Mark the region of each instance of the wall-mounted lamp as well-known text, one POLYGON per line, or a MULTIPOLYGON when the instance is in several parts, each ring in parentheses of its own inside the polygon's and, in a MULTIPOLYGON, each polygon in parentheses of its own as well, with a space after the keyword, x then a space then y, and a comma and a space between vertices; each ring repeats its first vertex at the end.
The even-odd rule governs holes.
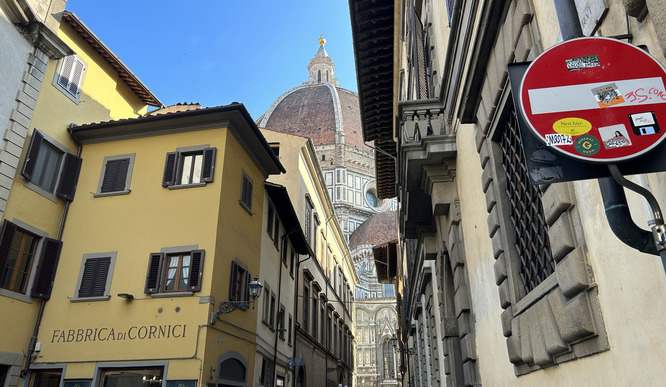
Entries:
POLYGON ((256 299, 260 296, 263 285, 258 278, 254 278, 248 285, 248 290, 249 300, 245 301, 226 301, 221 303, 218 310, 215 315, 216 319, 220 314, 226 314, 231 312, 237 309, 246 310, 254 306, 256 299))

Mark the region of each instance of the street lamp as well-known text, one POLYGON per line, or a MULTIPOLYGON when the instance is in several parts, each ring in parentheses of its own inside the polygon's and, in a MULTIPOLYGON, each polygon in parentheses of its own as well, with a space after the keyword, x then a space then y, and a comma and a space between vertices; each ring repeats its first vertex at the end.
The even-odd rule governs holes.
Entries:
POLYGON ((236 309, 247 310, 251 306, 253 307, 256 300, 261 294, 261 292, 263 285, 258 278, 254 278, 248 285, 248 290, 249 300, 245 301, 226 301, 221 303, 218 310, 213 317, 217 318, 221 314, 225 314, 230 313, 236 309))

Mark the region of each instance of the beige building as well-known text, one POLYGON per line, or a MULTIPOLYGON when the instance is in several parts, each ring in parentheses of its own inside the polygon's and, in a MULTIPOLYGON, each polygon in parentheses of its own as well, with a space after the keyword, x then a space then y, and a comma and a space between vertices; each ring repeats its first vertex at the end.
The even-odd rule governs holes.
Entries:
MULTIPOLYGON (((646 48, 663 65, 666 45, 666 5, 661 1, 620 0, 588 1, 522 0, 505 1, 351 0, 350 4, 365 140, 372 140, 380 150, 376 155, 378 197, 399 197, 400 250, 384 262, 397 270, 390 278, 397 285, 400 321, 401 373, 404 383, 414 386, 662 386, 664 373, 666 305, 658 301, 665 296, 664 270, 658 257, 629 247, 611 229, 605 212, 619 211, 603 204, 602 195, 612 194, 624 218, 618 225, 625 229, 637 224, 645 228, 650 214, 638 197, 629 194, 627 205, 621 188, 611 182, 590 180, 535 186, 529 178, 506 67, 512 63, 530 60, 568 35, 557 23, 565 5, 575 8, 583 33, 620 39, 646 48)), ((666 194, 666 181, 661 173, 634 177, 659 198, 666 194)), ((650 241, 647 231, 631 230, 650 241)))
POLYGON ((334 208, 329 198, 313 144, 308 138, 269 130, 261 130, 288 173, 270 178, 271 182, 285 187, 311 250, 311 255, 298 255, 295 267, 294 345, 290 363, 294 368, 294 386, 350 386, 353 378, 354 319, 352 306, 354 289, 358 281, 344 235, 335 215, 334 208))

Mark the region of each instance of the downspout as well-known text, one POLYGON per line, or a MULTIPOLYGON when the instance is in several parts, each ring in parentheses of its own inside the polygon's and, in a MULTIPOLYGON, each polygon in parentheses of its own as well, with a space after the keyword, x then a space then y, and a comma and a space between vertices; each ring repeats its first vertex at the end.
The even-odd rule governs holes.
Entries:
MULTIPOLYGON (((20 373, 21 378, 25 377, 29 371, 32 362, 32 358, 35 352, 35 348, 37 343, 38 335, 42 320, 46 303, 46 300, 42 299, 41 298, 37 318, 34 326, 32 335, 30 339, 27 356, 26 357, 23 368, 20 373)), ((65 201, 63 212, 59 224, 57 239, 62 241, 62 238, 71 201, 65 201)), ((82 146, 79 142, 77 145, 77 157, 81 158, 82 146)))
MULTIPOLYGON (((279 307, 280 309, 281 290, 282 274, 283 268, 282 254, 287 254, 286 250, 288 245, 285 241, 292 233, 288 233, 282 236, 281 245, 283 250, 281 250, 281 255, 279 258, 279 276, 278 283, 277 306, 279 311, 279 307)), ((276 369, 277 355, 278 337, 282 329, 284 329, 284 326, 280 325, 280 330, 276 329, 275 332, 274 342, 273 361, 273 367, 272 378, 274 384, 276 380, 276 369)), ((284 322, 285 317, 283 312, 282 318, 284 322)))
MULTIPOLYGON (((622 242, 641 252, 661 256, 662 262, 666 270, 666 243, 663 239, 664 235, 664 224, 658 204, 651 193, 644 188, 628 180, 621 175, 616 165, 609 165, 609 170, 613 178, 598 178, 599 186, 603 200, 605 213, 611 229, 622 242), (623 189, 624 186, 640 194, 647 199, 655 215, 655 219, 651 221, 652 232, 647 231, 636 225, 631 216, 623 189), (657 246, 656 240, 660 241, 660 246, 657 246)), ((579 19, 574 0, 554 0, 557 15, 561 33, 562 39, 567 40, 583 36, 579 19)))

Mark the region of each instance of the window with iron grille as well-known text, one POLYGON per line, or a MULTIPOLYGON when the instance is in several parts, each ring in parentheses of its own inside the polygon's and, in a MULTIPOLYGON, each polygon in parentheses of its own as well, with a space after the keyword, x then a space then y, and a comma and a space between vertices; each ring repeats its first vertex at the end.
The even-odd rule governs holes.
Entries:
POLYGON ((520 278, 527 294, 554 272, 554 264, 548 234, 548 227, 545 220, 541 198, 541 192, 529 179, 525 157, 522 145, 515 108, 512 103, 508 102, 501 130, 498 141, 500 146, 502 167, 506 177, 507 198, 511 221, 515 235, 513 239, 515 243, 515 250, 519 258, 520 278))

